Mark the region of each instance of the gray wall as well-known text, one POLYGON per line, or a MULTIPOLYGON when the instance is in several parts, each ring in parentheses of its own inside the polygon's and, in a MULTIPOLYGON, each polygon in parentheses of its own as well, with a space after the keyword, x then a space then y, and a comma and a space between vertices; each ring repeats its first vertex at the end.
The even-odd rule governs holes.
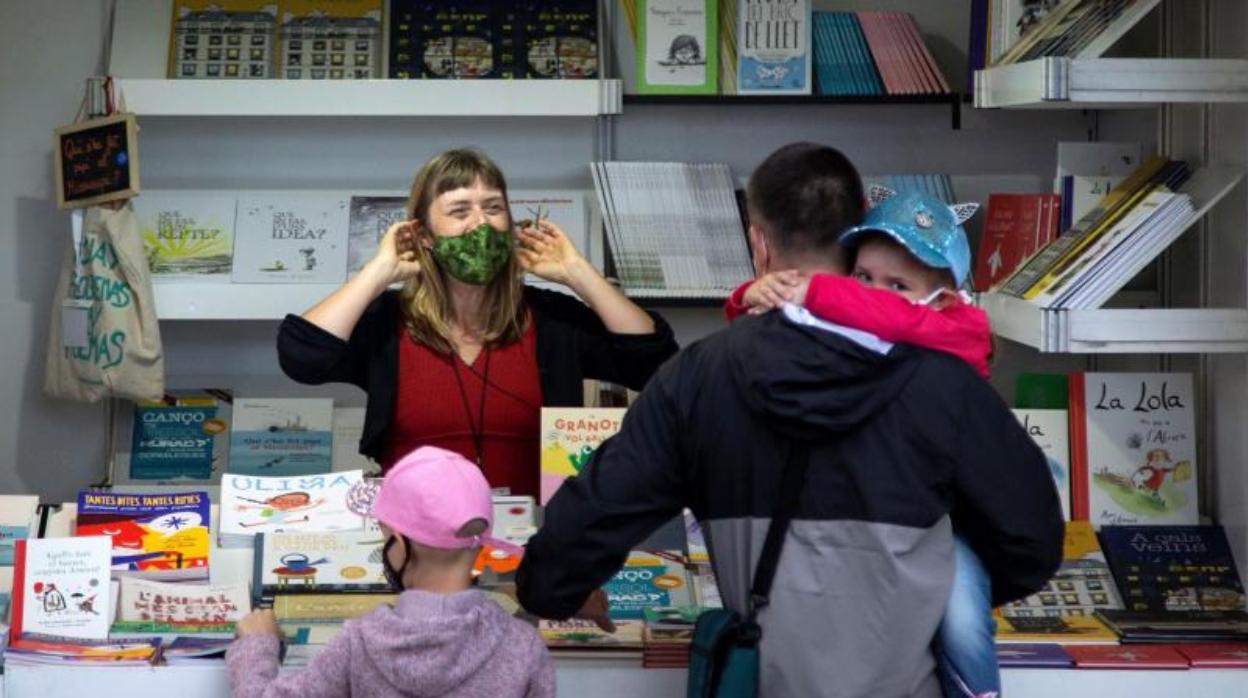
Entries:
MULTIPOLYGON (((0 492, 37 492, 47 501, 65 501, 104 472, 104 408, 49 400, 40 395, 50 300, 68 232, 68 218, 55 209, 50 168, 50 129, 73 119, 84 77, 101 69, 109 1, 45 0, 35 3, 0 3, 0 41, 9 57, 0 64, 0 366, 0 460, 0 492)), ((594 156, 592 119, 151 119, 141 119, 143 186, 151 188, 403 188, 426 156, 452 145, 479 144, 501 163, 513 187, 591 187, 586 163, 594 156)), ((948 108, 931 106, 853 107, 631 107, 615 121, 615 155, 621 159, 680 159, 729 162, 740 178, 777 145, 800 139, 818 140, 844 149, 866 173, 952 173, 961 199, 982 201, 989 191, 1041 191, 1051 184, 1057 140, 1085 140, 1094 121, 1079 112, 965 112, 962 131, 950 131, 948 108)), ((292 386, 279 375, 272 346, 275 322, 163 322, 169 386, 228 386, 247 394, 317 394, 321 391, 292 386)), ((969 2, 907 3, 913 8, 954 85, 960 85, 969 2)), ((1072 370, 1085 365, 1080 357, 1040 357, 1018 346, 1002 345, 996 381, 1008 393, 1016 370, 1072 370)), ((684 344, 722 326, 716 310, 674 310, 666 313, 684 344)), ((1153 113, 1145 111, 1118 118, 1115 123, 1124 131, 1151 137, 1153 113)), ((323 393, 359 403, 359 392, 346 389, 323 393)))

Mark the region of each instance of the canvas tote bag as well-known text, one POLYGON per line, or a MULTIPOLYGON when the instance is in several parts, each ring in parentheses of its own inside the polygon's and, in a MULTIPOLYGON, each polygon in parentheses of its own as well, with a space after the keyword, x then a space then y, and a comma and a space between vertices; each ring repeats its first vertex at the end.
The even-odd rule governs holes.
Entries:
POLYGON ((74 215, 75 230, 66 253, 52 306, 44 390, 46 395, 93 403, 101 398, 160 399, 164 391, 163 354, 150 273, 135 212, 129 200, 115 207, 94 206, 74 215))

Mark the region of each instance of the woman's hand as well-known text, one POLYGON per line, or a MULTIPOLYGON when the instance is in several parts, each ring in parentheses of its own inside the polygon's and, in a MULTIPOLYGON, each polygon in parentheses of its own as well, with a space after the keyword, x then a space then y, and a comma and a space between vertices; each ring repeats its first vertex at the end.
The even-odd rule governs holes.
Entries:
POLYGON ((369 264, 374 266, 386 286, 407 281, 420 273, 421 265, 416 260, 417 233, 419 224, 414 221, 401 221, 391 225, 380 242, 377 251, 369 264))
POLYGON ((251 612, 236 623, 236 636, 241 637, 256 635, 271 635, 280 638, 280 631, 273 611, 269 609, 259 609, 251 612))
POLYGON ((541 221, 536 225, 521 223, 517 230, 518 243, 516 253, 524 270, 548 281, 571 286, 576 275, 583 272, 588 263, 559 227, 548 221, 541 221))

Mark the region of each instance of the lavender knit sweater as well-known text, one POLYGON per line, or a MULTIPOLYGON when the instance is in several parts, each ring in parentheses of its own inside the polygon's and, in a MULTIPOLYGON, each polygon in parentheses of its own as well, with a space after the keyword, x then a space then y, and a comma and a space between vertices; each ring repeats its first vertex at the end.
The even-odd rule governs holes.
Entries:
POLYGON ((233 697, 237 698, 317 697, 424 698, 437 696, 490 697, 542 697, 555 695, 554 666, 549 654, 535 629, 509 616, 495 603, 474 589, 450 595, 411 590, 402 593, 394 607, 383 606, 349 623, 303 670, 278 676, 279 639, 272 636, 249 636, 237 639, 226 654, 233 697))

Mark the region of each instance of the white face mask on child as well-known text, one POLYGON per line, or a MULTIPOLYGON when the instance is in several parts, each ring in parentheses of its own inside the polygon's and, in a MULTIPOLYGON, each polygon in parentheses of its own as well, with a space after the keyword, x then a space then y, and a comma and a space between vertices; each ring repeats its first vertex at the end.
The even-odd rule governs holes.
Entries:
POLYGON ((935 290, 923 298, 912 301, 913 304, 921 306, 927 306, 929 305, 949 290, 943 286, 935 290))

